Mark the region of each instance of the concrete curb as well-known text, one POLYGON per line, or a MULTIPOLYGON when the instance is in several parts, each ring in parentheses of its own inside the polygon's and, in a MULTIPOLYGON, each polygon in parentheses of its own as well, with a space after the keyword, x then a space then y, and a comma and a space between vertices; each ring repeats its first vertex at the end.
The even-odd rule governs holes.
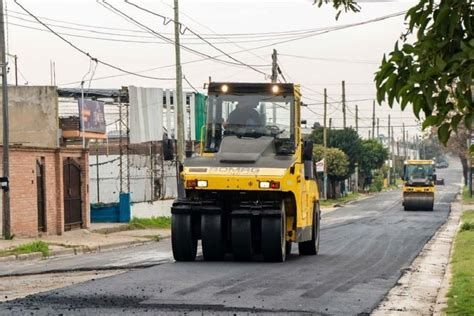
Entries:
POLYGON ((33 260, 43 258, 43 253, 39 252, 32 252, 34 253, 20 254, 16 256, 17 260, 33 260))
MULTIPOLYGON (((51 259, 60 257, 71 256, 89 253, 93 253, 110 251, 118 249, 123 249, 147 244, 152 243, 158 241, 152 240, 136 240, 128 242, 120 242, 109 244, 97 246, 87 247, 81 246, 55 250, 51 250, 49 257, 43 257, 43 253, 38 252, 0 257, 0 262, 5 263, 19 261, 35 260, 44 259, 51 259)), ((163 239, 170 238, 168 237, 163 237, 163 239)))
POLYGON ((88 231, 92 233, 109 234, 119 232, 130 230, 128 227, 129 227, 129 224, 124 224, 120 225, 112 227, 99 228, 93 229, 89 229, 88 231))

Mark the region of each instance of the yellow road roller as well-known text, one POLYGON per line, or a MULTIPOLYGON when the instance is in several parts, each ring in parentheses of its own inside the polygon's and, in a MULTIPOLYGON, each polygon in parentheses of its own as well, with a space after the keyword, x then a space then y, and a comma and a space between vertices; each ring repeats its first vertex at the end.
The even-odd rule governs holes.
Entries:
POLYGON ((186 159, 181 174, 185 189, 185 197, 176 199, 172 207, 172 251, 176 261, 194 261, 197 253, 198 240, 201 240, 203 260, 222 260, 226 257, 244 261, 262 258, 269 262, 283 262, 291 250, 292 243, 298 243, 299 255, 316 255, 319 249, 320 229, 320 210, 312 141, 303 141, 301 129, 301 97, 299 85, 291 84, 211 82, 208 86, 208 95, 200 154, 186 159))
POLYGON ((434 202, 436 177, 434 165, 434 161, 430 160, 406 160, 404 163, 404 175, 403 198, 403 204, 405 211, 410 210, 433 210, 434 202))

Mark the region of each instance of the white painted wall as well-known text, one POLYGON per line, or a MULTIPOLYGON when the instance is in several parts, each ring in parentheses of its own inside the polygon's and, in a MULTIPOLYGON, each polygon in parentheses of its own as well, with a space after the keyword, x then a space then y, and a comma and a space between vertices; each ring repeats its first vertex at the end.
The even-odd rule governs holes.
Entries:
POLYGON ((147 202, 136 203, 132 205, 132 217, 147 218, 155 217, 160 216, 164 216, 171 217, 171 207, 173 203, 174 199, 168 199, 166 200, 161 200, 155 201, 151 203, 147 202))
MULTIPOLYGON (((143 202, 152 200, 153 195, 152 188, 152 181, 150 168, 151 164, 150 157, 145 155, 130 155, 130 190, 132 202, 143 202)), ((119 155, 111 155, 107 156, 98 156, 99 166, 99 188, 100 202, 105 203, 111 203, 118 202, 120 190, 119 155)), ((164 198, 174 198, 177 193, 176 185, 175 166, 169 162, 165 162, 163 167, 164 173, 164 187, 161 192, 164 193, 164 198)), ((90 202, 95 203, 99 202, 97 198, 97 177, 96 156, 92 153, 89 160, 90 164, 90 181, 89 186, 90 202)), ((155 166, 161 173, 161 165, 155 166)))

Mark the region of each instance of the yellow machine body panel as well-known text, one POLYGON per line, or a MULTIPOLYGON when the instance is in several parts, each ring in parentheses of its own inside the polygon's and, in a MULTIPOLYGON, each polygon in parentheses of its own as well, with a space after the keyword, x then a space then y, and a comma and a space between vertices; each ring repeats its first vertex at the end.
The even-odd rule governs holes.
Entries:
MULTIPOLYGON (((291 169, 270 168, 224 167, 195 168, 185 167, 182 174, 186 186, 187 180, 203 181, 207 181, 207 187, 192 187, 196 190, 253 191, 269 191, 260 187, 260 182, 264 182, 277 181, 280 185, 278 189, 271 189, 275 192, 286 192, 294 195, 296 204, 296 227, 301 228, 308 227, 312 225, 313 204, 319 200, 319 193, 317 185, 314 180, 305 180, 302 168, 302 164, 295 163, 293 174, 289 170, 291 169)), ((295 241, 296 234, 291 234, 291 240, 295 241)), ((185 188, 190 189, 190 187, 185 188)))

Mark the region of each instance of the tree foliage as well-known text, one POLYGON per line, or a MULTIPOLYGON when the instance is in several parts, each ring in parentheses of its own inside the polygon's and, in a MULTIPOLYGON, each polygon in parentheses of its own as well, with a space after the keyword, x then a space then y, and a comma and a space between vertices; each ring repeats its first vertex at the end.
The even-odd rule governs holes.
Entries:
MULTIPOLYGON (((346 128, 347 129, 335 130, 328 130, 328 147, 331 147, 340 149, 348 156, 349 160, 349 168, 348 173, 351 174, 355 171, 355 165, 358 161, 362 150, 361 144, 361 140, 358 134, 354 129, 346 128)), ((310 137, 315 144, 323 144, 323 128, 314 129, 310 137)))
POLYGON ((314 145, 313 150, 314 158, 317 160, 323 160, 325 152, 326 154, 326 161, 327 167, 328 177, 330 181, 334 181, 343 180, 349 176, 348 170, 349 162, 347 155, 341 150, 336 148, 326 148, 321 145, 314 145))
POLYGON ((407 31, 396 44, 388 59, 385 55, 375 78, 377 90, 377 97, 379 104, 386 100, 391 108, 396 100, 404 110, 408 104, 412 105, 415 116, 419 118, 421 111, 426 115, 422 127, 437 126, 438 136, 441 142, 446 144, 452 132, 457 130, 459 123, 463 122, 469 128, 473 121, 473 105, 471 92, 472 78, 474 67, 474 40, 473 36, 474 20, 474 7, 471 0, 440 0, 438 4, 431 0, 419 0, 419 3, 408 11, 405 18, 408 23, 407 31), (416 37, 414 42, 410 44, 410 34, 416 37))
POLYGON ((384 164, 388 157, 388 150, 380 143, 376 140, 370 139, 368 140, 362 140, 361 145, 362 151, 362 155, 360 156, 359 165, 361 172, 366 176, 370 174, 372 170, 381 168, 384 164))
MULTIPOLYGON (((423 129, 432 126, 436 127, 439 139, 442 143, 446 144, 452 132, 456 131, 461 121, 466 127, 471 128, 474 118, 471 86, 473 85, 472 77, 474 68, 474 6, 471 0, 419 0, 418 4, 411 8, 407 13, 405 17, 408 26, 405 34, 401 35, 401 42, 397 41, 393 50, 388 57, 384 56, 380 67, 375 77, 378 102, 388 101, 389 107, 393 107, 395 101, 401 105, 402 110, 410 104, 416 117, 419 118, 421 111, 425 114, 423 129), (411 36, 416 37, 413 43, 411 36)), ((336 19, 342 11, 360 11, 356 0, 314 0, 320 6, 331 2, 338 11, 336 19)))
POLYGON ((336 13, 336 18, 337 20, 339 16, 343 11, 346 12, 351 11, 355 12, 359 12, 361 8, 360 7, 357 3, 356 0, 314 0, 314 4, 317 4, 319 8, 320 7, 324 4, 328 4, 328 3, 332 2, 334 8, 338 10, 337 15, 336 13))

